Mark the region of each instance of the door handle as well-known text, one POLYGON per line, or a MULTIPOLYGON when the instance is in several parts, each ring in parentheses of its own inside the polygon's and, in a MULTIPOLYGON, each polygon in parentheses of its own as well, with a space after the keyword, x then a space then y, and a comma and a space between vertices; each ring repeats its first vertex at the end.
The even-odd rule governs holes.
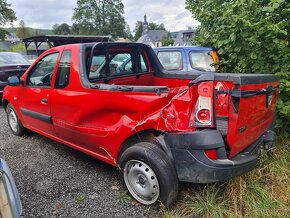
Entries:
POLYGON ((41 102, 47 104, 48 103, 48 99, 47 98, 43 98, 42 97, 41 102))

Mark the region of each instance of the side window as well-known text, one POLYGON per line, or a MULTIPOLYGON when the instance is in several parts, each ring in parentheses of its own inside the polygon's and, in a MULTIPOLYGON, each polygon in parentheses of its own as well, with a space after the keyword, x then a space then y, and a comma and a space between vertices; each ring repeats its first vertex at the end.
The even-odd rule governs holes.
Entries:
POLYGON ((57 73, 56 78, 55 88, 62 88, 66 87, 69 83, 70 74, 71 62, 71 51, 67 50, 66 49, 63 53, 59 64, 57 73))
POLYGON ((59 53, 54 53, 46 56, 39 61, 38 62, 30 72, 28 76, 27 83, 28 86, 46 87, 50 87, 53 74, 57 60, 59 53))
POLYGON ((177 51, 160 51, 162 52, 158 52, 157 56, 159 60, 163 66, 166 70, 182 70, 183 67, 182 62, 182 57, 181 52, 177 51))

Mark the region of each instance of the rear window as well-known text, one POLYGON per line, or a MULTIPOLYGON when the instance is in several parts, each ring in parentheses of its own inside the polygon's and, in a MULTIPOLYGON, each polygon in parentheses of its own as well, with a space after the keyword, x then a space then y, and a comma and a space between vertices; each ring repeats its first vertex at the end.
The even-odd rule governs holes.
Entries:
POLYGON ((210 51, 205 51, 201 52, 190 52, 190 63, 192 68, 197 70, 204 71, 215 71, 215 69, 213 65, 214 62, 212 57, 210 51))
POLYGON ((181 52, 177 51, 161 51, 159 52, 158 52, 157 56, 159 60, 165 69, 169 71, 174 70, 182 70, 183 68, 182 61, 182 57, 181 52))
POLYGON ((0 66, 15 65, 30 65, 29 61, 23 56, 22 55, 17 53, 13 53, 3 52, 4 53, 0 53, 0 66))
MULTIPOLYGON (((106 65, 105 66, 106 60, 105 55, 103 54, 95 54, 92 58, 91 65, 89 70, 88 75, 89 80, 95 80, 110 77, 116 77, 118 76, 134 74, 132 66, 132 60, 133 56, 132 53, 128 52, 122 52, 118 53, 113 53, 109 54, 109 72, 107 72, 106 65)), ((147 72, 149 71, 143 55, 141 53, 140 57, 141 65, 141 71, 143 72, 147 72)))

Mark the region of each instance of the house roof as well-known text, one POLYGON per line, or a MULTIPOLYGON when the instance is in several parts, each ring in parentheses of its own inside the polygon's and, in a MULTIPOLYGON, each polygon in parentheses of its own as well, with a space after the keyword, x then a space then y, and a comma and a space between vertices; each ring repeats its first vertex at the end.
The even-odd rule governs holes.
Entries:
POLYGON ((176 37, 175 41, 173 45, 176 46, 188 46, 192 45, 192 43, 188 41, 184 41, 183 36, 185 34, 190 33, 194 34, 195 30, 181 30, 183 31, 179 31, 176 37))
POLYGON ((146 35, 142 35, 137 41, 137 43, 142 43, 149 44, 150 42, 154 42, 149 36, 148 34, 144 34, 146 35))
POLYGON ((147 33, 147 34, 152 40, 156 42, 160 42, 161 41, 163 36, 167 36, 168 32, 167 34, 167 31, 163 30, 149 30, 147 33))
POLYGON ((137 40, 137 42, 142 43, 148 44, 157 42, 161 42, 163 36, 167 36, 168 32, 164 30, 149 30, 137 40))

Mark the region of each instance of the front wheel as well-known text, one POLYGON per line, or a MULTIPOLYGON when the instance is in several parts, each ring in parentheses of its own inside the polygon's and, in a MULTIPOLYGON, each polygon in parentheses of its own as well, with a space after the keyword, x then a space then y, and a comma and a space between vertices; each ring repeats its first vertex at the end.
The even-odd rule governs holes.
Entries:
POLYGON ((13 134, 17 136, 21 136, 26 133, 27 130, 26 129, 22 124, 15 111, 15 110, 11 104, 8 104, 6 110, 7 118, 9 126, 13 134))
POLYGON ((151 205, 157 202, 158 198, 167 208, 176 198, 178 193, 178 178, 173 164, 164 151, 163 151, 157 146, 153 144, 145 142, 140 142, 124 151, 120 158, 119 164, 122 170, 122 179, 131 196, 140 203, 147 205, 151 205))

